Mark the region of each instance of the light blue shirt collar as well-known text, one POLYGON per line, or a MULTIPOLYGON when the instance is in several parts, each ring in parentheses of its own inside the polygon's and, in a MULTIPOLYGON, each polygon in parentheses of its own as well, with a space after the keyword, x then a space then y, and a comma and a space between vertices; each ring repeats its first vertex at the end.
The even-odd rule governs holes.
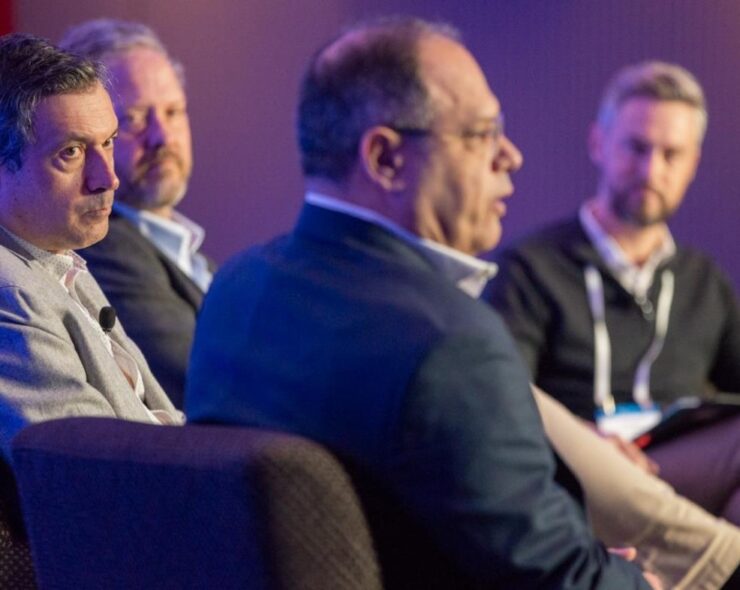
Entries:
POLYGON ((208 268, 207 260, 198 251, 205 237, 205 230, 199 225, 178 211, 173 211, 172 218, 168 219, 154 214, 148 211, 135 209, 116 200, 112 209, 135 225, 141 234, 152 242, 158 250, 174 263, 205 292, 208 288, 212 279, 212 274, 208 268))

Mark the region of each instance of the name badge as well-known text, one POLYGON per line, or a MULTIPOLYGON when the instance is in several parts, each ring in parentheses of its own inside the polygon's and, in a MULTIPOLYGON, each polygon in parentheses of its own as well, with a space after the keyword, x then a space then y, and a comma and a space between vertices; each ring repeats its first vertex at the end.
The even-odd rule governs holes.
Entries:
POLYGON ((607 414, 602 410, 597 410, 595 416, 598 430, 605 434, 617 435, 626 440, 632 440, 651 429, 661 421, 662 414, 658 406, 654 405, 645 408, 633 403, 617 404, 615 412, 607 414))

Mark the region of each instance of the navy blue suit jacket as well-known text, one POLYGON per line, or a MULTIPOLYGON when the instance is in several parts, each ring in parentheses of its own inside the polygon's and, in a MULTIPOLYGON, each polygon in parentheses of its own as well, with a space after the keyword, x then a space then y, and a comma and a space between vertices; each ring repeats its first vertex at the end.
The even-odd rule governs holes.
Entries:
POLYGON ((191 421, 256 425, 296 433, 322 442, 347 464, 369 513, 388 587, 411 588, 647 588, 638 569, 608 554, 594 538, 579 506, 553 480, 554 464, 529 387, 529 375, 499 315, 438 275, 418 251, 381 227, 307 204, 293 233, 232 259, 216 277, 207 295, 197 327, 187 386, 186 413, 191 421))

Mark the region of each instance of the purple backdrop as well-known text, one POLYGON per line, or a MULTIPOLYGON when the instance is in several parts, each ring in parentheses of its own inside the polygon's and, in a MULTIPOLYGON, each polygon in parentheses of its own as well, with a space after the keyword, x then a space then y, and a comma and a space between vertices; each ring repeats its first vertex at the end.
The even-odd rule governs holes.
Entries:
POLYGON ((664 0, 658 3, 641 0, 469 0, 454 4, 446 0, 324 0, 318 1, 260 0, 16 0, 18 29, 58 39, 67 26, 89 17, 110 16, 141 20, 154 26, 187 68, 188 91, 195 144, 196 167, 183 210, 200 221, 209 231, 205 249, 220 261, 246 246, 267 239, 290 228, 301 201, 301 181, 293 134, 295 95, 300 73, 308 55, 344 24, 360 18, 392 12, 444 19, 461 28, 468 43, 481 62, 506 111, 508 132, 525 154, 525 166, 515 179, 517 190, 505 221, 505 241, 552 219, 571 213, 594 188, 595 174, 586 156, 585 136, 603 86, 616 67, 651 57, 679 62, 693 71, 704 85, 709 101, 709 129, 699 174, 672 228, 680 240, 698 245, 716 257, 740 287, 740 264, 736 260, 735 226, 740 218, 740 200, 737 195, 740 167, 732 158, 740 152, 740 120, 736 114, 740 83, 740 4, 733 0, 664 0))

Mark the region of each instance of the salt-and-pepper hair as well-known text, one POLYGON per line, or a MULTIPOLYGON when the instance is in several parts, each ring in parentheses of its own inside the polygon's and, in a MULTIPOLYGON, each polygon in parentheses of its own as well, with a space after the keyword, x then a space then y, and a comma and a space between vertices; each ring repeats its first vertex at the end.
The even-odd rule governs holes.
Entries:
POLYGON ((107 56, 125 52, 138 47, 149 48, 166 56, 172 65, 183 88, 185 82, 184 69, 181 63, 173 59, 157 34, 149 27, 141 23, 106 18, 87 21, 68 29, 59 44, 62 49, 93 59, 103 61, 107 56))
POLYGON ((18 171, 23 165, 23 153, 26 147, 35 141, 33 122, 36 109, 42 100, 51 96, 85 92, 92 89, 98 84, 107 85, 104 68, 96 61, 60 49, 47 40, 36 36, 16 33, 0 37, 0 165, 12 172, 18 171))

